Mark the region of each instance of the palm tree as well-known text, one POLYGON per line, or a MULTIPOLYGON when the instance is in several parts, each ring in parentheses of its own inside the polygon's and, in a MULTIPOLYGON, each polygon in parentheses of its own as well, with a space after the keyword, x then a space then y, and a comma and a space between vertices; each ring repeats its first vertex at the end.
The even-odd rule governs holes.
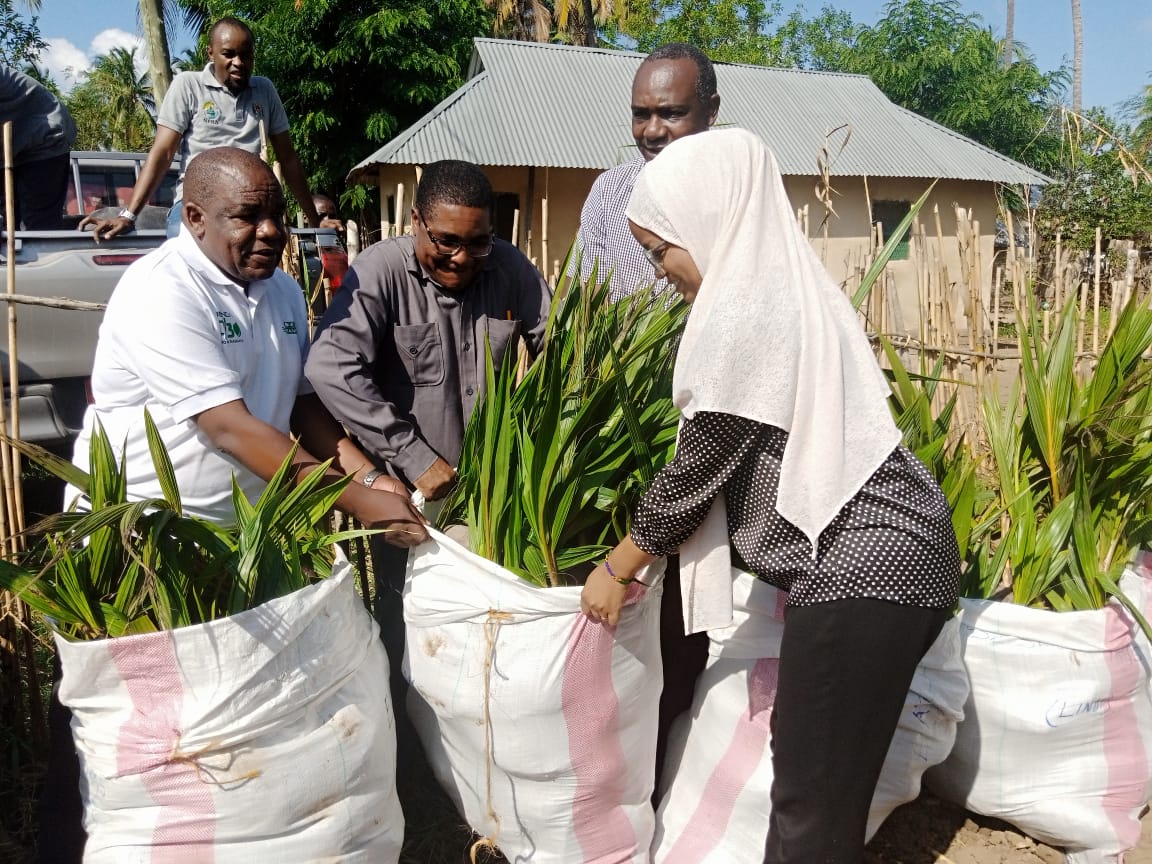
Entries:
POLYGON ((1011 65, 1013 61, 1014 26, 1015 8, 1015 0, 1006 0, 1006 19, 1005 34, 1003 52, 1003 64, 1006 68, 1011 65))
POLYGON ((1072 19, 1074 48, 1073 71, 1072 108, 1077 114, 1082 111, 1083 54, 1083 30, 1080 0, 1071 0, 1072 19))
POLYGON ((74 90, 69 103, 78 125, 91 128, 89 135, 101 146, 119 150, 147 149, 154 134, 154 121, 155 101, 147 74, 138 75, 135 68, 136 49, 113 48, 109 53, 98 58, 84 82, 74 90), (79 110, 83 117, 76 117, 79 110))
POLYGON ((598 44, 597 24, 601 25, 618 16, 616 4, 611 0, 555 0, 554 8, 557 27, 557 34, 572 44, 594 47, 598 44))
POLYGON ((1132 136, 1132 150, 1146 161, 1152 154, 1152 84, 1145 86, 1143 93, 1136 96, 1127 103, 1134 120, 1134 126, 1132 136))
POLYGON ((155 104, 161 104, 172 80, 171 61, 165 24, 164 5, 163 0, 139 0, 139 8, 148 52, 150 73, 155 104))
POLYGON ((550 10, 539 0, 485 0, 487 6, 496 12, 493 27, 494 36, 521 41, 549 42, 552 19, 550 10))

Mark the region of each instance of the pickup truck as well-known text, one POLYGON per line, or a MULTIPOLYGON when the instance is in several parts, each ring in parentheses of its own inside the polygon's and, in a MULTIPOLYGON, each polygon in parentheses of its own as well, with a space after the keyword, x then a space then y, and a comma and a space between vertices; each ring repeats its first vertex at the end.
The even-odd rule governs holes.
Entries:
MULTIPOLYGON (((18 303, 16 349, 19 371, 20 438, 67 454, 80 427, 89 397, 89 382, 102 310, 81 311, 18 303)), ((126 267, 164 242, 165 193, 170 206, 175 170, 160 187, 155 206, 146 208, 133 232, 96 244, 88 231, 15 231, 15 280, 11 293, 42 298, 63 298, 105 305, 126 267)), ((83 216, 100 209, 124 206, 146 154, 78 153, 73 158, 73 184, 66 207, 65 223, 78 223, 83 216)), ((326 274, 333 288, 338 287, 348 260, 332 229, 292 229, 304 262, 299 275, 317 313, 323 310, 323 294, 312 290, 326 274)), ((8 338, 0 335, 0 372, 8 392, 8 338)), ((0 231, 0 264, 5 270, 4 290, 8 290, 8 233, 0 231)))

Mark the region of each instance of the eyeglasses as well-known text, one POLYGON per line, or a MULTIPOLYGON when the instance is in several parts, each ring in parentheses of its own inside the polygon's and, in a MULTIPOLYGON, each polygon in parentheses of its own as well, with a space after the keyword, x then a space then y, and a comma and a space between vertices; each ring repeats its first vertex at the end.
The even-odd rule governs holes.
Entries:
POLYGON ((663 264, 664 254, 667 248, 671 245, 667 240, 651 248, 642 247, 644 254, 652 265, 655 270, 663 270, 663 264))
POLYGON ((448 257, 454 257, 461 249, 465 249, 470 258, 481 258, 486 257, 491 253, 494 241, 492 236, 465 242, 451 241, 437 235, 428 228, 421 216, 419 220, 438 254, 448 257))

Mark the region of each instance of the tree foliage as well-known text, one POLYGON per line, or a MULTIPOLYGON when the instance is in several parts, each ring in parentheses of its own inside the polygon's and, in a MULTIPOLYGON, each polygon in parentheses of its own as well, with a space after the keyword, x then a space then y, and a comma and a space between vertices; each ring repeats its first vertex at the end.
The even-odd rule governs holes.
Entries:
POLYGON ((207 21, 231 14, 250 23, 256 37, 256 72, 272 79, 287 110, 293 140, 314 190, 334 194, 341 190, 347 171, 461 85, 471 53, 471 38, 491 31, 491 13, 481 0, 218 0, 181 0, 181 5, 191 12, 201 11, 207 21))
POLYGON ((0 0, 0 64, 16 68, 21 68, 36 61, 40 51, 48 46, 40 34, 37 17, 27 20, 14 9, 12 0, 0 0))
POLYGON ((892 101, 1018 160, 1047 171, 1055 167, 1060 139, 1051 121, 1067 80, 1066 70, 1042 73, 1023 45, 1015 43, 1015 62, 1005 68, 1002 62, 1002 46, 978 15, 964 13, 956 0, 891 0, 876 25, 860 29, 852 50, 844 52, 842 70, 867 74, 892 101))
POLYGON ((128 151, 147 151, 151 146, 155 131, 155 107, 151 85, 147 74, 138 74, 136 70, 136 49, 113 48, 108 54, 99 57, 92 68, 66 98, 66 104, 77 126, 76 149, 89 150, 106 149, 128 151))
POLYGON ((1152 242, 1152 173, 1146 159, 1133 152, 1133 131, 1099 111, 1093 111, 1084 117, 1068 113, 1064 125, 1063 169, 1056 173, 1057 182, 1045 188, 1037 216, 1042 235, 1053 237, 1059 230, 1067 247, 1087 250, 1093 248, 1096 227, 1100 225, 1105 245, 1112 239, 1132 239, 1145 246, 1152 242))

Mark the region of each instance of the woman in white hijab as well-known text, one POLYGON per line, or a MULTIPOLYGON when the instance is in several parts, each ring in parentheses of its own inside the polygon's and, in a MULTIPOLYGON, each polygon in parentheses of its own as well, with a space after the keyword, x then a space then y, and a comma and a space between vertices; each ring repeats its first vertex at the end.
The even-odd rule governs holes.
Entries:
POLYGON ((586 615, 615 625, 627 586, 641 566, 680 549, 686 630, 693 632, 727 626, 732 618, 732 564, 789 592, 772 724, 774 781, 764 862, 861 862, 869 804, 916 665, 938 634, 956 602, 960 559, 946 501, 928 470, 904 447, 886 402, 889 390, 851 305, 817 258, 796 225, 774 157, 758 137, 741 129, 725 129, 688 136, 671 144, 640 173, 627 212, 633 232, 656 269, 692 307, 678 352, 672 392, 683 419, 676 457, 658 476, 636 512, 632 531, 588 579, 581 601, 586 615))

